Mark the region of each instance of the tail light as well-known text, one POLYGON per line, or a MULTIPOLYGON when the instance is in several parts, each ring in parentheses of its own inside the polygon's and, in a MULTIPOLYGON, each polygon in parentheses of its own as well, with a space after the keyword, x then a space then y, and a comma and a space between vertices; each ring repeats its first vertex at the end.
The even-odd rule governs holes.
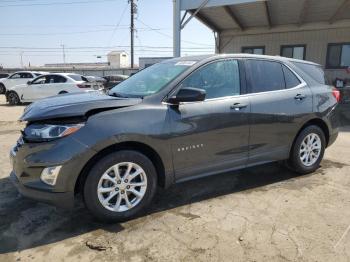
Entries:
POLYGON ((340 102, 340 97, 341 99, 340 92, 340 91, 334 87, 333 86, 332 93, 333 95, 337 101, 338 102, 340 102))
POLYGON ((88 86, 81 84, 77 84, 77 87, 80 88, 88 88, 88 86))

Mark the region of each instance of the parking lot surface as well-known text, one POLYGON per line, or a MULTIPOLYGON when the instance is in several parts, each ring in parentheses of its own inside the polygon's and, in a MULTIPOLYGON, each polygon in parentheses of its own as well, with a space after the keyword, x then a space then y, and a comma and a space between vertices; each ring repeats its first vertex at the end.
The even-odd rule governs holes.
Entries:
POLYGON ((19 196, 8 178, 11 169, 8 157, 8 152, 17 139, 22 125, 16 121, 24 110, 23 106, 11 107, 6 105, 2 95, 0 102, 0 261, 62 261, 66 260, 83 261, 273 261, 350 261, 350 127, 344 126, 336 143, 326 151, 325 158, 320 169, 312 175, 299 176, 285 169, 276 163, 201 179, 172 186, 168 191, 159 191, 149 213, 137 219, 124 223, 105 225, 96 222, 80 203, 74 211, 68 211, 32 201, 19 196))

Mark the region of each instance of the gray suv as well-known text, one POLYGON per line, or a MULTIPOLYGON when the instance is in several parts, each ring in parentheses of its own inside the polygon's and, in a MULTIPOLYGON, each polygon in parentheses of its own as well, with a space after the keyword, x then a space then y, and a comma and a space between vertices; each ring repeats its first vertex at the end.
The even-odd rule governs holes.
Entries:
POLYGON ((338 122, 335 109, 339 100, 339 92, 326 84, 323 70, 319 65, 309 62, 276 57, 236 54, 178 58, 159 63, 143 70, 111 89, 108 94, 96 92, 62 95, 35 102, 26 108, 21 120, 27 123, 17 143, 10 152, 13 169, 10 177, 20 192, 25 196, 64 207, 73 207, 75 196, 80 193, 83 197, 86 206, 98 219, 106 221, 122 221, 137 216, 151 201, 158 187, 168 188, 171 184, 192 179, 276 161, 284 160, 288 168, 302 174, 313 172, 318 168, 325 149, 334 142, 338 134, 338 122))

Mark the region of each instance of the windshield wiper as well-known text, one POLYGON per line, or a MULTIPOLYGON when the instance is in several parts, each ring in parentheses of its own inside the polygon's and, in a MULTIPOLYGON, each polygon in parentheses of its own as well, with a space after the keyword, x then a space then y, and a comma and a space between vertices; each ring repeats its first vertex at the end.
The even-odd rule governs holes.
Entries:
POLYGON ((113 93, 109 93, 108 95, 121 98, 129 98, 126 96, 116 92, 111 92, 113 93))

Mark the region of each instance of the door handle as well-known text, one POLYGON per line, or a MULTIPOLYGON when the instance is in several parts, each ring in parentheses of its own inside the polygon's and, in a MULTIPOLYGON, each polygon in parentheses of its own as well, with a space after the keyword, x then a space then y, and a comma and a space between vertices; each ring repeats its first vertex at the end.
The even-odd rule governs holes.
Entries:
POLYGON ((306 95, 298 94, 293 98, 297 100, 302 100, 306 98, 306 95))
POLYGON ((232 109, 238 111, 242 109, 247 107, 248 106, 247 104, 239 103, 235 103, 229 107, 232 109))

